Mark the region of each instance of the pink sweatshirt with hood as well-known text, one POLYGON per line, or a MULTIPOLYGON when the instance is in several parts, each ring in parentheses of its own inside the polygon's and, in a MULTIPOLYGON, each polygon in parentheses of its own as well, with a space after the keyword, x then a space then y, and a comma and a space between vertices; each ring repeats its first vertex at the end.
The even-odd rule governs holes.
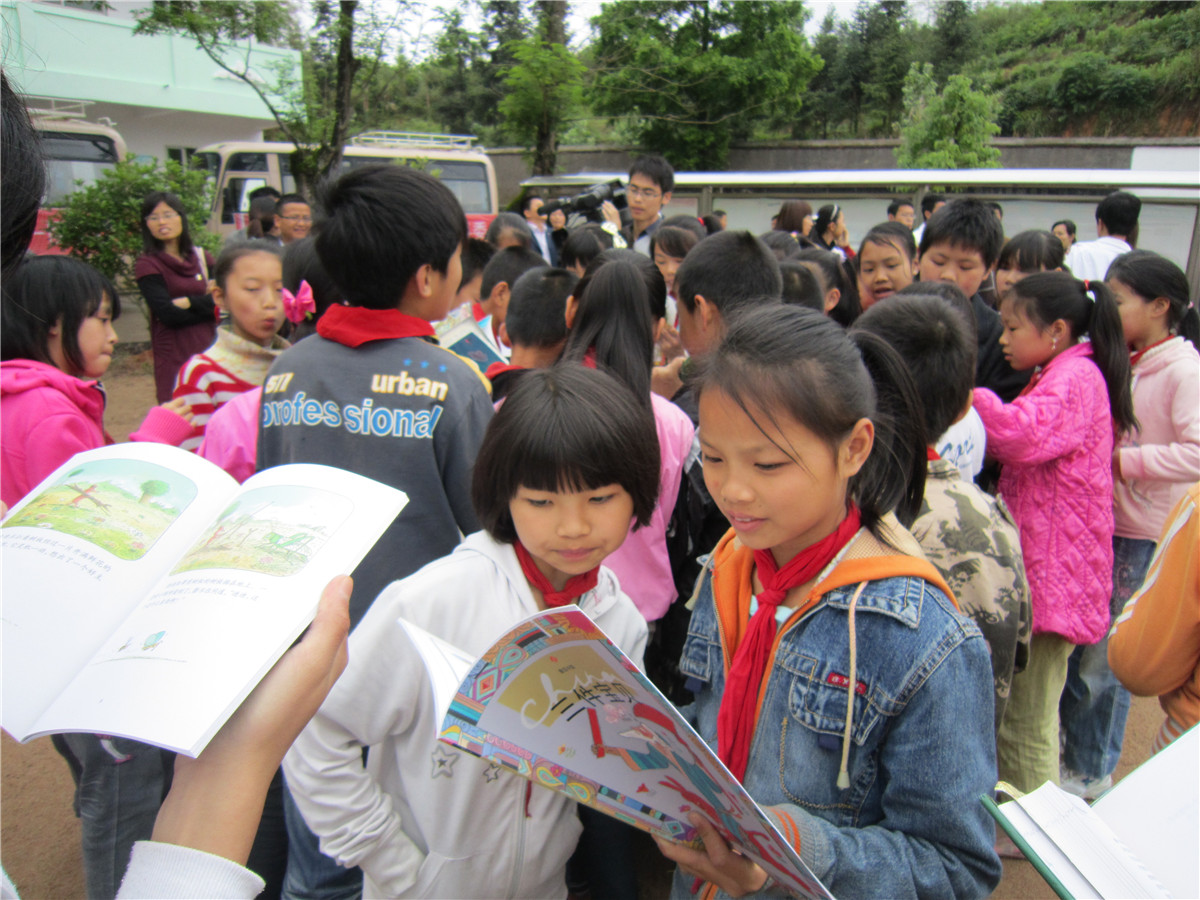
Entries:
MULTIPOLYGON (((25 359, 0 361, 0 499, 10 507, 74 454, 113 443, 103 428, 105 396, 99 382, 74 377, 49 364, 25 359)), ((179 415, 156 406, 150 410, 138 431, 130 435, 131 441, 150 441, 177 445, 192 431, 189 423, 179 415)))
POLYGON ((1109 598, 1112 588, 1113 486, 1111 464, 1114 437, 1107 388, 1086 341, 1066 349, 1039 370, 1024 393, 1007 405, 987 388, 974 389, 974 404, 987 428, 988 454, 1003 464, 999 490, 1019 527, 1033 609, 1033 633, 1056 633, 1076 644, 1093 644, 1109 630, 1109 598))
POLYGON ((1175 336, 1145 352, 1132 369, 1132 387, 1134 411, 1139 423, 1139 429, 1123 437, 1118 444, 1121 478, 1115 484, 1115 533, 1122 537, 1157 541, 1170 512, 1186 493, 1190 485, 1200 480, 1200 354, 1187 339, 1175 336))

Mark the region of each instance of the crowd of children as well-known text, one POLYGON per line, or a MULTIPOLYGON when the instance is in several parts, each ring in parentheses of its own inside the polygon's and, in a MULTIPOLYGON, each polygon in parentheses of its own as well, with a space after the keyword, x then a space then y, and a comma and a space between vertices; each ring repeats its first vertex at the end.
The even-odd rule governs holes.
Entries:
MULTIPOLYGON (((612 249, 613 229, 585 225, 555 248, 565 268, 550 267, 512 225, 505 250, 471 240, 456 197, 434 177, 403 167, 361 166, 320 188, 314 232, 281 249, 267 240, 232 241, 214 262, 194 250, 172 195, 149 197, 141 285, 162 320, 221 316, 210 346, 175 364, 173 399, 154 409, 134 437, 193 448, 242 480, 255 470, 298 461, 340 466, 404 490, 410 503, 354 572, 349 666, 290 750, 270 791, 249 864, 276 897, 562 897, 570 890, 630 896, 637 888, 573 857, 581 836, 603 828, 565 800, 438 743, 425 670, 396 618, 402 616, 472 655, 530 612, 576 602, 669 694, 834 896, 987 896, 1001 877, 994 825, 979 800, 1001 778, 1026 791, 1059 779, 1092 797, 1112 780, 1129 700, 1107 664, 1106 634, 1144 578, 1167 514, 1200 477, 1200 333, 1183 272, 1144 249, 1117 256, 1102 278, 1078 279, 1064 269, 1062 243, 1048 232, 1024 232, 1006 242, 993 206, 965 197, 931 209, 917 242, 899 206, 852 251, 840 206, 784 205, 770 240, 661 219, 674 182, 661 158, 644 158, 630 171, 637 209, 630 249, 612 249), (438 343, 434 325, 466 303, 502 362, 484 371, 438 343), (204 270, 188 296, 170 297, 178 268, 204 270)), ((2 316, 3 501, 10 506, 73 453, 105 444, 101 379, 111 361, 120 299, 113 285, 85 264, 57 256, 27 262, 6 282, 2 316)), ((107 804, 82 810, 89 896, 113 896, 134 840, 145 840, 169 785, 170 755, 95 734, 55 739, 81 785, 108 777, 107 804)), ((771 895, 768 875, 696 814, 703 847, 658 842, 677 867, 672 897, 771 895)))

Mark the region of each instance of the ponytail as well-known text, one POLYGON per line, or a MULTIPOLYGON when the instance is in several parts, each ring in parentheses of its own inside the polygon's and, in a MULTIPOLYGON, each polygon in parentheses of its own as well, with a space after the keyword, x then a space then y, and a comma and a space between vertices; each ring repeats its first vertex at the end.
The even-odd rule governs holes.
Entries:
POLYGON ((1187 277, 1177 265, 1159 254, 1145 250, 1135 250, 1118 256, 1108 270, 1106 280, 1117 280, 1127 287, 1145 302, 1150 302, 1161 296, 1169 302, 1168 325, 1171 332, 1185 338, 1195 346, 1200 348, 1200 316, 1190 298, 1187 277))
POLYGON ((1139 427, 1133 411, 1129 359, 1118 309, 1110 291, 1100 281, 1081 281, 1064 272, 1045 272, 1030 275, 1013 285, 1009 292, 1018 309, 1022 310, 1040 330, 1061 319, 1069 326, 1072 343, 1086 335, 1090 339, 1093 359, 1105 380, 1109 397, 1111 413, 1119 435, 1139 427))
POLYGON ((927 470, 927 442, 924 427, 924 409, 914 380, 902 357, 885 339, 871 332, 852 329, 849 333, 874 383, 876 394, 876 410, 872 420, 875 426, 875 441, 870 456, 851 484, 851 492, 859 506, 866 524, 869 508, 875 522, 884 511, 894 509, 897 517, 907 529, 921 511, 927 470))
POLYGON ((1129 356, 1118 308, 1111 293, 1103 283, 1098 281, 1076 282, 1085 294, 1095 301, 1088 333, 1092 347, 1093 359, 1101 371, 1107 385, 1112 416, 1119 435, 1139 428, 1133 409, 1129 356))

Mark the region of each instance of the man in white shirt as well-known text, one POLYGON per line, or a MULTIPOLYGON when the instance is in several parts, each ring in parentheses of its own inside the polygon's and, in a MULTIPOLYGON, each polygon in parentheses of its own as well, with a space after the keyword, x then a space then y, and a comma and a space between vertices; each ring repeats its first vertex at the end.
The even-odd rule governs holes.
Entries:
POLYGON ((534 237, 536 248, 542 257, 552 266, 558 266, 558 255, 553 238, 547 224, 547 216, 542 213, 544 203, 543 199, 535 194, 531 194, 524 199, 522 206, 522 214, 534 237))
POLYGON ((1110 265, 1119 256, 1132 250, 1127 238, 1136 234, 1141 204, 1140 198, 1127 192, 1117 191, 1106 196, 1096 207, 1096 225, 1098 237, 1095 241, 1077 242, 1073 244, 1066 256, 1065 263, 1075 277, 1082 280, 1104 280, 1110 265))
POLYGON ((920 246, 926 224, 935 211, 946 205, 946 199, 943 195, 935 193, 926 193, 922 198, 920 203, 922 215, 922 222, 914 231, 914 241, 920 246))

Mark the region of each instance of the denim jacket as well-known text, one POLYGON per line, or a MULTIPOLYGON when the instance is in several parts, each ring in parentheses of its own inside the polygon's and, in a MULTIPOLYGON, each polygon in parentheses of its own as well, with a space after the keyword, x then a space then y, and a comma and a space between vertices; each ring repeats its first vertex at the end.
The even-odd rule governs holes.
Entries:
MULTIPOLYGON (((908 575, 839 586, 825 592, 813 608, 783 625, 766 679, 744 787, 769 813, 787 824, 780 832, 799 836, 798 853, 836 897, 986 897, 1000 880, 1001 866, 993 848, 996 832, 979 796, 992 790, 996 777, 991 666, 986 642, 973 622, 958 613, 947 595, 923 578, 908 575), (858 592, 853 621, 857 645, 848 789, 837 787, 846 719, 851 597, 858 592)), ((680 668, 700 688, 691 710, 698 732, 716 748, 718 710, 726 678, 725 647, 714 596, 711 563, 702 573, 680 668)), ((838 579, 838 567, 879 556, 897 557, 896 551, 863 529, 817 580, 814 593, 838 579)), ((913 538, 889 517, 889 542, 915 558, 921 556, 913 538)), ((677 872, 672 897, 689 898, 692 879, 677 872)), ((726 539, 714 555, 719 564, 726 539)))

